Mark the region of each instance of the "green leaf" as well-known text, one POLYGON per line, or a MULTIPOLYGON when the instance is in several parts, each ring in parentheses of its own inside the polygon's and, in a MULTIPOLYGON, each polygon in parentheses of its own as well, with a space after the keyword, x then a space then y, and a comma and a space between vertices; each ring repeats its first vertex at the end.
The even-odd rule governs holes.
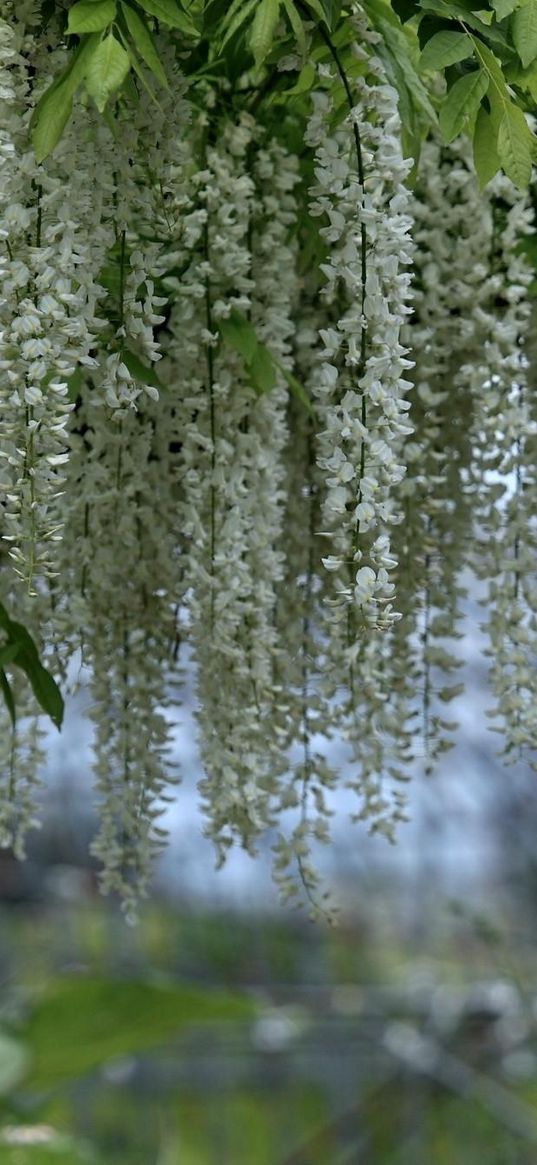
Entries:
POLYGON ((481 105, 476 118, 473 142, 473 151, 474 163, 480 187, 482 190, 499 169, 501 164, 497 148, 497 128, 489 113, 481 105))
MULTIPOLYGON (((87 37, 76 49, 71 55, 71 59, 66 71, 52 83, 41 97, 34 110, 30 122, 30 128, 33 134, 42 117, 46 120, 55 113, 49 106, 51 95, 61 89, 66 96, 65 101, 73 96, 84 78, 90 59, 100 42, 100 34, 94 34, 87 37)), ((40 134, 45 135, 45 127, 41 127, 40 134)))
POLYGON ((25 1075, 29 1064, 29 1056, 26 1047, 18 1040, 2 1032, 0 1036, 0 1096, 6 1096, 18 1085, 25 1075))
POLYGON ((420 67, 424 70, 441 70, 473 55, 473 45, 466 33, 447 30, 443 30, 432 36, 425 46, 420 57, 420 67))
POLYGON ((324 11, 329 31, 333 31, 336 27, 340 19, 342 6, 341 0, 321 0, 321 4, 324 11))
POLYGON ((513 83, 518 87, 530 93, 533 101, 537 103, 537 60, 526 70, 520 70, 516 76, 512 78, 513 83))
POLYGON ((270 51, 273 43, 275 31, 278 23, 280 10, 280 0, 258 0, 249 38, 249 47, 253 55, 257 67, 261 66, 270 51))
POLYGON ((513 42, 523 66, 528 67, 537 55, 537 0, 528 0, 522 6, 517 8, 512 17, 511 28, 513 42))
POLYGON ((392 8, 403 24, 405 23, 418 14, 419 8, 418 0, 392 0, 392 8))
POLYGON ((472 37, 476 56, 482 67, 489 77, 489 87, 487 93, 491 115, 496 133, 505 111, 512 102, 511 96, 499 61, 487 46, 479 38, 472 37))
POLYGON ((38 703, 42 709, 60 730, 63 721, 64 703, 59 689, 52 676, 40 662, 38 650, 30 634, 24 626, 18 622, 11 619, 5 607, 0 602, 0 625, 7 634, 9 642, 18 647, 13 660, 26 674, 38 703))
POLYGON ((491 4, 495 12, 497 21, 499 22, 512 13, 517 6, 518 0, 491 0, 491 4))
POLYGON ((228 317, 219 321, 219 330, 226 343, 241 355, 248 364, 253 359, 258 345, 258 338, 253 324, 238 311, 232 311, 228 317))
POLYGON ((94 99, 99 111, 103 112, 109 98, 120 88, 129 72, 130 68, 129 55, 113 34, 109 33, 100 43, 90 59, 86 72, 86 86, 90 95, 94 99))
MULTIPOLYGON (((164 112, 160 103, 148 82, 146 73, 137 55, 133 45, 129 44, 128 49, 131 66, 138 77, 142 86, 148 94, 152 102, 163 112, 164 112)), ((139 96, 133 81, 132 83, 136 96, 136 102, 139 102, 139 96)), ((131 94, 131 99, 134 99, 131 94)))
POLYGON ((228 1022, 233 1023, 249 1021, 255 1014, 255 1005, 248 999, 222 992, 179 986, 163 986, 130 981, 111 981, 79 978, 64 980, 48 990, 31 1015, 24 1034, 33 1058, 24 1086, 36 1090, 48 1090, 96 1069, 108 1059, 133 1054, 170 1041, 184 1026, 228 1022))
POLYGON ((535 145, 535 138, 528 126, 522 110, 514 104, 499 62, 489 48, 478 39, 474 38, 475 52, 490 80, 488 95, 491 119, 497 136, 497 150, 502 165, 506 173, 516 185, 523 189, 527 187, 531 174, 531 166, 535 145))
POLYGON ((412 99, 414 106, 432 122, 436 123, 436 113, 426 88, 418 74, 417 70, 412 59, 409 38, 394 16, 395 24, 388 20, 383 14, 384 5, 373 0, 367 7, 374 21, 375 27, 382 36, 386 53, 391 63, 398 90, 401 95, 401 77, 412 99))
POLYGON ((292 0, 282 0, 283 6, 296 39, 297 47, 302 58, 306 58, 307 46, 306 35, 302 19, 292 0))
POLYGON ((277 380, 275 361, 267 346, 258 339, 254 325, 241 312, 233 311, 228 318, 219 321, 219 329, 224 341, 241 356, 244 362, 247 374, 255 391, 260 395, 270 391, 275 387, 277 380))
POLYGON ((463 21, 467 27, 472 28, 486 38, 490 44, 495 44, 505 50, 509 48, 504 32, 496 26, 488 26, 477 14, 462 4, 455 3, 448 0, 420 0, 420 7, 427 12, 432 12, 444 20, 452 18, 458 22, 463 21))
POLYGON ((250 374, 252 385, 256 392, 260 395, 270 392, 275 386, 277 382, 277 376, 274 361, 270 352, 265 344, 258 342, 257 346, 252 359, 249 363, 248 370, 250 374))
POLYGON ((130 349, 124 348, 121 353, 121 357, 132 376, 141 383, 152 386, 162 391, 164 387, 152 365, 147 365, 133 352, 130 349))
MULTIPOLYGON (((49 671, 38 662, 33 664, 25 669, 35 697, 43 712, 47 714, 59 731, 63 723, 64 709, 64 702, 59 687, 49 671)), ((16 660, 17 665, 24 666, 20 654, 16 660)))
POLYGON ((102 31, 116 18, 116 0, 80 0, 69 11, 68 18, 67 33, 72 34, 90 33, 102 31))
POLYGON ((165 88, 169 90, 169 84, 153 40, 151 33, 142 17, 127 4, 121 2, 121 9, 130 35, 139 54, 151 71, 158 79, 165 88))
POLYGON ((72 97, 69 85, 65 83, 55 86, 51 86, 40 100, 31 132, 32 142, 37 162, 42 163, 52 152, 58 144, 72 112, 72 97))
POLYGON ((20 644, 10 641, 0 648, 0 667, 4 668, 13 662, 20 649, 20 644))
POLYGON ((3 668, 0 668, 0 687, 2 691, 4 699, 11 721, 13 730, 16 728, 16 710, 15 703, 11 687, 9 681, 3 668))
POLYGON ((0 601, 0 627, 9 634, 11 623, 11 619, 4 605, 0 601))
POLYGON ((142 9, 170 27, 184 32, 188 35, 197 35, 197 31, 194 25, 184 12, 180 9, 175 0, 138 0, 142 9))
POLYGON ((85 382, 84 376, 80 366, 77 366, 72 374, 67 380, 68 390, 68 399, 70 403, 76 403, 82 392, 85 382))
POLYGON ((223 49, 236 33, 248 19, 256 7, 257 0, 246 0, 246 4, 241 0, 236 0, 236 3, 231 5, 226 17, 225 26, 225 34, 221 43, 221 49, 223 49))
POLYGON ((311 90, 316 80, 317 74, 314 66, 311 62, 307 62, 302 69, 294 86, 286 90, 282 96, 286 98, 290 96, 300 95, 311 90))
POLYGON ((477 38, 472 36, 472 40, 476 56, 482 66, 488 74, 493 84, 492 94, 494 88, 502 94, 508 102, 510 99, 501 65, 498 59, 486 44, 477 38))
POLYGON ((532 170, 532 153, 534 140, 522 110, 513 104, 509 104, 505 111, 499 127, 497 147, 499 157, 506 174, 519 189, 526 189, 530 182, 532 170))
POLYGON ((307 5, 319 18, 326 25, 326 14, 322 4, 320 0, 306 0, 307 5))
POLYGON ((91 35, 71 55, 71 60, 65 72, 50 85, 38 102, 33 112, 30 122, 30 130, 37 161, 42 162, 54 149, 60 140, 72 110, 72 98, 83 79, 89 60, 99 41, 99 35, 91 35))
POLYGON ((277 23, 280 18, 280 0, 259 0, 256 7, 254 19, 248 40, 249 48, 253 56, 258 69, 268 55, 273 44, 277 23))
POLYGON ((443 136, 446 142, 450 142, 459 135, 468 121, 472 118, 477 111, 483 97, 486 93, 489 85, 489 77, 483 69, 479 68, 457 80, 450 90, 439 113, 439 125, 443 136))

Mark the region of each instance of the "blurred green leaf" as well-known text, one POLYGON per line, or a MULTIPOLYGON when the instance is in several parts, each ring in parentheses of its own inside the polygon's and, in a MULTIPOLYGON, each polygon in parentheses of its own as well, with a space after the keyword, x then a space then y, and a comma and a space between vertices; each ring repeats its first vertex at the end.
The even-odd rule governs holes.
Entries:
POLYGON ((254 1004, 245 997, 187 987, 176 987, 95 979, 74 979, 58 982, 50 988, 35 1007, 23 1035, 34 1058, 24 1085, 33 1089, 46 1090, 94 1070, 108 1059, 138 1052, 168 1042, 179 1029, 191 1024, 220 1021, 246 1021, 255 1014, 254 1004))
POLYGON ((220 320, 218 325, 221 334, 228 345, 233 348, 242 356, 245 361, 250 362, 253 358, 258 345, 258 340, 254 326, 243 314, 237 311, 232 311, 228 317, 220 320))
POLYGON ((14 731, 16 727, 16 708, 13 693, 7 676, 4 670, 0 666, 0 686, 12 725, 14 731))
POLYGON ((228 318, 219 321, 219 330, 226 343, 236 351, 243 359, 247 374, 255 391, 260 395, 270 392, 276 386, 277 378, 274 360, 267 346, 258 339, 254 325, 241 312, 233 311, 228 318))
POLYGON ((28 1050, 23 1043, 0 1031, 0 1096, 6 1096, 20 1083, 27 1071, 29 1062, 28 1050))
POLYGON ((270 392, 276 385, 277 381, 276 371, 273 358, 268 348, 263 344, 258 342, 257 347, 248 368, 252 384, 256 392, 260 395, 270 392))
POLYGON ((156 388, 162 392, 163 386, 162 382, 159 378, 154 366, 148 365, 141 360, 136 354, 127 348, 123 348, 121 353, 122 359, 132 376, 142 384, 146 384, 156 388))
POLYGON ((305 59, 307 51, 307 44, 305 31, 301 15, 297 10, 292 0, 282 0, 283 7, 295 36, 297 47, 302 58, 305 59))
POLYGON ((315 409, 309 396, 305 388, 300 382, 284 365, 277 361, 278 367, 293 394, 303 407, 305 407, 312 417, 316 417, 315 409))
POLYGON ((103 1159, 97 1158, 94 1152, 85 1145, 66 1135, 59 1133, 49 1126, 38 1124, 29 1124, 19 1125, 11 1124, 0 1135, 0 1165, 95 1165, 103 1159))

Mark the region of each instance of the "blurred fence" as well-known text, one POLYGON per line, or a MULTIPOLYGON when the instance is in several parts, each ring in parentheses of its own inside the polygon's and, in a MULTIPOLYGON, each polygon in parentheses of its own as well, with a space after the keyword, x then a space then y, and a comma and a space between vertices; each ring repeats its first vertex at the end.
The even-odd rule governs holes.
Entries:
POLYGON ((16 909, 0 912, 0 1165, 45 1165, 46 1161, 110 1165, 508 1165, 537 1165, 537 1007, 531 956, 474 929, 425 963, 400 942, 375 935, 362 920, 331 932, 285 919, 179 914, 151 908, 137 930, 127 929, 117 915, 99 906, 77 903, 59 910, 16 909))

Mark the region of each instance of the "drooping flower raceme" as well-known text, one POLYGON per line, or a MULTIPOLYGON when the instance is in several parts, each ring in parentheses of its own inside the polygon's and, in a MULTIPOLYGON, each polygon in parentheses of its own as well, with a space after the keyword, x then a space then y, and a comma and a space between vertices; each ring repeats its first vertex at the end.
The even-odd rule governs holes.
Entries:
POLYGON ((448 147, 433 139, 425 143, 421 154, 413 202, 415 252, 413 290, 413 313, 405 335, 416 364, 412 374, 412 415, 419 441, 410 437, 405 446, 408 469, 402 488, 406 516, 394 535, 395 550, 401 566, 400 600, 407 628, 415 627, 412 643, 415 671, 415 689, 421 706, 420 723, 425 768, 429 770, 439 752, 449 746, 453 723, 446 719, 445 707, 460 691, 456 672, 461 663, 452 646, 459 633, 463 597, 462 570, 471 558, 475 502, 467 485, 472 452, 472 417, 480 424, 481 400, 475 389, 474 367, 481 362, 485 333, 483 320, 490 320, 492 215, 489 195, 480 193, 468 143, 458 141, 448 147))
POLYGON ((204 145, 204 165, 193 170, 188 206, 183 207, 182 232, 183 273, 171 320, 165 372, 169 386, 172 431, 177 434, 175 468, 178 497, 178 532, 183 548, 183 594, 188 613, 188 633, 198 670, 200 745, 206 773, 202 786, 210 834, 222 858, 235 836, 249 849, 271 819, 271 805, 284 761, 275 712, 274 666, 277 653, 274 588, 284 569, 279 539, 283 498, 282 450, 287 436, 285 379, 278 367, 288 364, 288 342, 292 327, 289 314, 294 287, 294 249, 286 242, 295 217, 293 191, 297 170, 278 146, 269 144, 253 151, 254 122, 248 119, 219 131, 217 145, 204 145), (263 397, 263 378, 269 376, 270 396, 263 397))
POLYGON ((176 775, 170 761, 169 691, 176 629, 175 523, 168 404, 159 394, 153 365, 161 355, 154 335, 167 297, 156 294, 153 276, 160 279, 162 256, 174 244, 173 223, 167 211, 167 193, 172 187, 178 199, 184 184, 184 147, 179 140, 179 124, 184 122, 184 106, 171 95, 159 122, 147 97, 141 99, 137 112, 136 127, 153 144, 137 165, 133 142, 126 136, 118 152, 110 133, 101 143, 119 167, 131 150, 130 176, 114 172, 115 187, 122 183, 122 201, 95 183, 94 196, 102 201, 104 222, 110 234, 103 258, 103 348, 80 375, 76 408, 71 420, 68 484, 72 502, 62 544, 62 577, 69 580, 74 601, 57 597, 55 619, 71 642, 81 651, 83 665, 88 668, 95 733, 94 753, 101 826, 91 849, 102 865, 102 887, 119 893, 128 914, 133 915, 137 898, 146 892, 153 859, 165 836, 157 823, 176 775), (151 182, 146 184, 145 167, 155 167, 151 182), (144 243, 150 229, 153 242, 144 243))
POLYGON ((401 156, 397 93, 386 81, 381 62, 370 56, 366 75, 357 81, 358 102, 335 135, 330 133, 331 99, 323 90, 315 94, 315 110, 308 127, 308 143, 316 148, 314 185, 310 213, 327 216, 330 223, 319 230, 329 245, 328 261, 321 266, 326 279, 323 295, 335 299, 343 288, 348 307, 323 334, 324 351, 315 390, 323 430, 319 436, 319 464, 326 474, 327 490, 323 519, 330 537, 326 565, 335 574, 335 604, 352 604, 357 622, 387 628, 393 621, 391 572, 394 566, 389 555, 388 527, 401 518, 393 494, 405 473, 400 454, 401 437, 409 433, 406 369, 411 366, 399 333, 408 313, 410 246, 409 197, 404 185, 410 166, 401 156))
POLYGON ((408 689, 388 638, 400 615, 393 608, 396 560, 390 546, 390 529, 403 518, 398 495, 405 470, 402 447, 412 428, 408 420, 409 361, 400 331, 408 315, 411 254, 409 196, 404 184, 410 164, 402 159, 396 93, 387 82, 383 66, 373 54, 374 36, 358 23, 362 46, 354 51, 363 64, 363 74, 356 82, 357 103, 338 132, 331 131, 331 105, 327 93, 318 92, 307 138, 316 148, 311 213, 329 218, 319 229, 328 246, 323 297, 331 306, 333 323, 320 332, 324 351, 314 389, 322 429, 318 437, 318 461, 326 480, 321 536, 327 551, 323 560, 333 582, 328 598, 331 611, 325 619, 325 686, 334 710, 331 719, 348 743, 356 776, 349 781, 361 800, 361 814, 387 833, 403 811, 401 793, 394 784, 408 758, 408 738, 402 727, 408 714, 408 689))
POLYGON ((517 191, 505 176, 497 175, 490 187, 492 230, 490 253, 490 300, 482 314, 484 340, 480 359, 475 360, 471 369, 475 397, 479 405, 472 436, 474 449, 473 500, 478 524, 475 565, 478 576, 487 581, 486 629, 490 638, 491 682, 496 704, 493 714, 501 723, 505 754, 512 762, 523 756, 536 766, 537 684, 535 669, 537 594, 535 579, 537 481, 535 461, 537 422, 534 400, 534 384, 526 351, 530 337, 530 305, 527 292, 534 275, 521 246, 525 237, 534 232, 533 215, 528 197, 517 191))
POLYGON ((52 29, 49 44, 33 35, 38 18, 31 6, 17 5, 7 19, 0 20, 0 49, 4 70, 1 81, 3 89, 0 118, 0 238, 2 242, 2 290, 0 294, 0 366, 2 377, 1 485, 6 502, 4 536, 16 572, 31 593, 38 578, 57 569, 54 547, 62 530, 56 504, 67 456, 67 428, 71 407, 67 384, 78 363, 88 359, 97 332, 95 272, 99 262, 99 249, 92 246, 88 204, 87 142, 79 138, 73 125, 66 133, 55 158, 42 166, 37 165, 28 137, 28 125, 36 99, 31 80, 37 62, 53 61, 59 53, 52 29))
MULTIPOLYGON (((193 58, 145 12, 168 83, 154 102, 141 65, 103 119, 85 94, 75 96, 72 117, 53 155, 39 165, 29 145, 29 121, 46 84, 72 58, 63 34, 66 13, 30 0, 0 0, 0 357, 2 534, 1 599, 43 640, 65 684, 75 652, 90 694, 101 827, 93 844, 105 889, 118 892, 129 915, 148 884, 170 780, 171 705, 181 687, 182 641, 195 668, 205 824, 221 862, 236 842, 252 853, 267 830, 273 843, 275 876, 285 897, 299 889, 315 911, 320 904, 314 845, 328 839, 338 774, 330 756, 330 737, 344 745, 347 785, 359 799, 356 816, 390 838, 405 812, 404 782, 422 751, 429 768, 444 744, 448 725, 437 705, 455 695, 457 660, 445 637, 456 635, 462 595, 459 567, 470 564, 489 582, 492 678, 511 753, 535 741, 535 405, 526 356, 529 269, 518 244, 530 228, 528 207, 503 178, 479 194, 466 145, 425 142, 411 194, 397 102, 377 39, 356 3, 345 13, 350 35, 344 46, 320 30, 310 66, 283 98, 286 74, 302 63, 288 54, 268 91, 248 72, 238 82, 189 71, 193 58)), ((40 725, 24 722, 14 731, 6 711, 0 803, 0 842, 22 850, 25 829, 33 822, 40 725)), ((23 672, 10 678, 23 721, 33 701, 23 672)), ((127 38, 122 13, 103 37, 127 38)))

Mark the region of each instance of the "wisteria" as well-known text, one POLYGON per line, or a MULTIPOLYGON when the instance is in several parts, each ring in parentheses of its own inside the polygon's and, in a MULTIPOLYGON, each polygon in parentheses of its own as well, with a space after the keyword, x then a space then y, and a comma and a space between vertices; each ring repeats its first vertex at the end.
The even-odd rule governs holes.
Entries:
MULTIPOLYGON (((166 838, 159 819, 179 780, 170 745, 186 666, 195 670, 203 827, 221 864, 234 844, 253 854, 268 844, 282 898, 303 897, 314 914, 328 909, 315 858, 316 843, 328 842, 338 786, 353 790, 355 818, 392 841, 407 812, 405 786, 412 774, 431 771, 453 735, 447 705, 460 691, 457 640, 464 596, 463 571, 473 571, 486 593, 492 688, 508 756, 536 755, 536 414, 531 332, 533 210, 530 196, 507 174, 483 173, 483 155, 441 117, 443 140, 434 118, 438 87, 418 84, 421 148, 408 130, 398 68, 366 5, 345 6, 344 36, 317 25, 307 3, 293 8, 303 39, 270 71, 254 36, 252 65, 227 74, 211 60, 202 68, 143 4, 121 6, 137 18, 72 32, 75 8, 43 14, 40 3, 0 1, 0 349, 2 546, 0 603, 23 632, 3 614, 0 674, 3 698, 0 843, 23 855, 25 835, 37 822, 42 723, 50 687, 41 690, 8 635, 33 634, 48 670, 67 692, 74 674, 87 685, 95 730, 94 765, 101 826, 92 845, 104 891, 117 894, 129 918, 150 885, 152 862, 166 838), (61 130, 42 119, 64 85, 67 105, 61 130), (109 53, 118 82, 97 72, 96 51, 109 53), (147 35, 137 58, 128 38, 143 16, 147 35), (345 777, 332 764, 331 741, 345 748, 345 777)), ((217 62, 234 38, 224 22, 217 62)))

